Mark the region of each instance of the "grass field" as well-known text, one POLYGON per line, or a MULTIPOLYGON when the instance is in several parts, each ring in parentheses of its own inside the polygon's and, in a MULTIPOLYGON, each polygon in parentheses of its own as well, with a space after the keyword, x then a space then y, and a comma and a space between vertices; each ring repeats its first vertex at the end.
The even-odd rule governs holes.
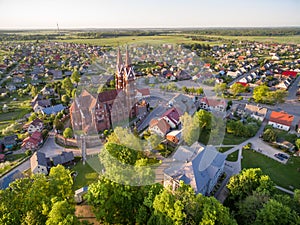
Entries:
MULTIPOLYGON (((212 36, 214 35, 209 36, 199 35, 206 38, 219 38, 224 40, 213 41, 209 42, 210 41, 198 41, 188 38, 184 35, 180 34, 173 34, 175 35, 149 36, 125 36, 113 38, 84 39, 65 39, 59 41, 66 42, 81 43, 97 45, 116 46, 128 44, 147 43, 160 44, 164 43, 175 44, 187 44, 194 43, 214 45, 218 45, 226 43, 231 40, 239 40, 243 41, 245 40, 263 42, 267 42, 287 44, 291 43, 292 44, 300 44, 300 35, 290 36, 275 36, 271 37, 267 36, 212 36)), ((190 35, 193 36, 198 36, 196 35, 190 35)))
POLYGON ((237 145, 247 140, 248 139, 250 138, 238 137, 237 137, 231 134, 225 133, 224 139, 223 142, 224 145, 237 145))
POLYGON ((243 41, 247 40, 249 41, 268 42, 286 44, 300 44, 300 35, 288 36, 216 36, 212 35, 210 36, 206 36, 204 37, 221 38, 225 40, 238 40, 243 41))
POLYGON ((116 46, 121 46, 127 44, 140 44, 144 43, 161 44, 165 43, 170 44, 182 44, 197 43, 214 45, 221 44, 221 42, 216 42, 198 41, 194 41, 190 38, 186 38, 185 36, 181 35, 167 35, 163 36, 128 36, 112 38, 87 39, 69 39, 59 40, 62 42, 67 42, 80 43, 97 45, 116 46))
POLYGON ((285 188, 289 189, 289 186, 294 186, 292 187, 300 189, 300 157, 291 157, 286 165, 285 165, 259 153, 248 150, 243 150, 242 168, 261 168, 264 173, 270 176, 270 177, 276 184, 285 188))
POLYGON ((237 161, 238 157, 239 150, 236 150, 236 151, 228 155, 226 159, 228 161, 234 162, 237 161))
POLYGON ((81 160, 72 168, 72 171, 77 171, 78 174, 74 180, 73 189, 76 190, 82 187, 92 183, 98 178, 98 173, 93 170, 90 166, 90 165, 86 163, 84 166, 81 160))

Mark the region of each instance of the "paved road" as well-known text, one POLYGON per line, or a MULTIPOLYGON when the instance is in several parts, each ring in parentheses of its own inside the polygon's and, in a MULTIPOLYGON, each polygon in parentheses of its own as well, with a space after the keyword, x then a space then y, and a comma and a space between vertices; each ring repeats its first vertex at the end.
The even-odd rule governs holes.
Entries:
POLYGON ((149 126, 149 124, 152 119, 157 117, 158 119, 167 109, 167 107, 162 105, 160 105, 151 112, 149 114, 145 119, 139 126, 138 128, 138 132, 139 132, 145 129, 149 126))
POLYGON ((298 77, 297 77, 293 83, 289 88, 288 90, 289 94, 287 98, 287 100, 292 100, 296 99, 296 94, 298 90, 299 86, 298 88, 298 84, 300 81, 300 76, 298 77))

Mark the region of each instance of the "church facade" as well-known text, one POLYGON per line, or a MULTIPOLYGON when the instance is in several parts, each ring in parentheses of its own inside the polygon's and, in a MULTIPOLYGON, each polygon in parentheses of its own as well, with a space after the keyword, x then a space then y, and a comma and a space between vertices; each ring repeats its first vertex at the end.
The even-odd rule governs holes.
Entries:
POLYGON ((115 90, 106 91, 95 95, 90 93, 86 90, 83 90, 81 94, 75 98, 70 108, 71 122, 74 130, 80 130, 87 134, 94 133, 107 129, 111 129, 120 123, 128 121, 131 118, 138 116, 139 112, 145 111, 137 101, 136 97, 137 93, 135 82, 135 73, 129 57, 128 49, 126 49, 126 55, 125 62, 123 62, 120 50, 118 48, 115 81, 115 90))

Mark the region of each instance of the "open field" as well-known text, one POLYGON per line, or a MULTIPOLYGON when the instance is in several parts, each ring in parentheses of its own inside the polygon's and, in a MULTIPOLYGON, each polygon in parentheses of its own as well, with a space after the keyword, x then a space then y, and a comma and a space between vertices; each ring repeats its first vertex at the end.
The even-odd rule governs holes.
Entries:
POLYGON ((146 43, 161 44, 165 43, 170 44, 185 44, 194 43, 205 44, 214 45, 221 44, 221 42, 196 41, 194 41, 190 38, 186 38, 185 36, 181 35, 166 35, 164 36, 125 36, 113 38, 109 38, 89 39, 69 39, 59 40, 62 42, 67 42, 80 43, 97 45, 116 46, 128 44, 146 43))
POLYGON ((249 41, 268 42, 286 44, 300 44, 300 35, 288 36, 216 36, 212 35, 210 36, 206 36, 204 37, 221 38, 225 40, 239 40, 243 41, 247 40, 249 41))
POLYGON ((243 150, 242 168, 261 168, 264 173, 270 176, 270 177, 276 184, 285 188, 289 189, 289 186, 294 186, 292 187, 300 189, 300 157, 291 157, 286 165, 285 165, 259 153, 249 150, 243 150))

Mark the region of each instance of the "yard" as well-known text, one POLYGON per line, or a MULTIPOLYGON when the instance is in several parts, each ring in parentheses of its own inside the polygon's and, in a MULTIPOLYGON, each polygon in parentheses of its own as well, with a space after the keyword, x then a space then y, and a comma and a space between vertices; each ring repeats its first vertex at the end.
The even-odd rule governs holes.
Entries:
POLYGON ((300 189, 300 157, 291 157, 286 165, 285 165, 259 153, 249 150, 243 150, 242 168, 261 168, 264 173, 270 176, 273 181, 278 185, 283 187, 289 189, 289 186, 294 186, 292 187, 300 189))
POLYGON ((22 154, 15 154, 7 155, 5 159, 5 162, 1 163, 0 164, 0 175, 4 174, 5 173, 9 170, 13 168, 16 164, 26 157, 26 154, 24 153, 20 153, 22 154))
POLYGON ((236 151, 228 155, 226 159, 227 161, 236 162, 238 158, 239 150, 236 150, 236 151))
POLYGON ((223 145, 237 145, 247 140, 248 139, 250 138, 238 137, 231 134, 228 134, 226 131, 223 141, 223 145))
POLYGON ((77 172, 77 176, 74 179, 73 189, 76 190, 84 186, 86 186, 92 183, 97 180, 98 176, 98 174, 87 162, 84 166, 81 160, 72 168, 72 171, 76 171, 77 172))

